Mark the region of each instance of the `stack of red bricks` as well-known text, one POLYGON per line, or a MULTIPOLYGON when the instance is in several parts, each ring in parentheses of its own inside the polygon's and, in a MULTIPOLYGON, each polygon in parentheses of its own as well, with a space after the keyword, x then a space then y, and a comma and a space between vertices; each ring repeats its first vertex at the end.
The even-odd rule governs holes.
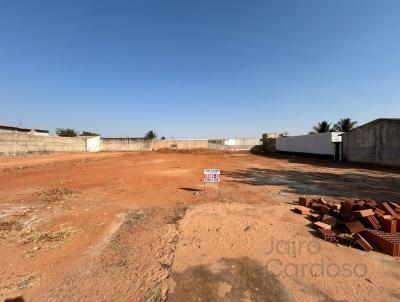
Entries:
POLYGON ((295 210, 300 213, 307 213, 311 219, 315 220, 314 225, 321 237, 327 241, 336 242, 357 246, 366 251, 370 251, 376 249, 392 256, 400 256, 400 205, 392 202, 379 202, 374 200, 366 199, 347 200, 339 204, 328 202, 321 198, 317 199, 312 199, 305 197, 300 197, 299 200, 300 207, 295 210), (301 207, 313 209, 312 213, 308 214, 307 211, 298 211, 301 207))

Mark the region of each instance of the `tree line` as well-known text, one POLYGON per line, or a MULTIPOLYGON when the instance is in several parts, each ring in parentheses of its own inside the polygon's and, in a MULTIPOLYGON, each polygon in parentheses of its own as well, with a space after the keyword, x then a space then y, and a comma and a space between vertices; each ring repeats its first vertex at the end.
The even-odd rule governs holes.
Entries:
POLYGON ((323 121, 319 122, 316 126, 314 126, 312 131, 309 132, 309 134, 323 133, 328 132, 347 132, 351 130, 356 127, 357 123, 357 121, 352 121, 351 118, 342 118, 336 123, 332 126, 332 123, 326 122, 328 121, 323 121))
MULTIPOLYGON (((94 132, 88 131, 83 131, 79 134, 78 132, 71 128, 57 128, 56 130, 56 134, 57 136, 66 137, 88 136, 99 136, 101 135, 94 132)), ((151 130, 144 135, 145 140, 146 139, 156 139, 158 136, 155 131, 151 130)), ((163 135, 160 139, 165 140, 165 138, 163 135)))
POLYGON ((100 135, 94 132, 88 131, 83 131, 79 134, 78 132, 73 129, 69 128, 56 128, 56 135, 64 137, 68 137, 87 136, 100 136, 100 135))

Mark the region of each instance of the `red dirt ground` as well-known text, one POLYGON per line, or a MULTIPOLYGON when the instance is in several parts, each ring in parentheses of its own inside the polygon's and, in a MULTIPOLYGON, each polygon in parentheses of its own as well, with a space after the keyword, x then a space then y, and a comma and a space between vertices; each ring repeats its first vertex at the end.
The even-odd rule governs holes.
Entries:
POLYGON ((246 153, 222 153, 201 151, 185 152, 162 152, 75 154, 58 154, 17 157, 0 157, 0 300, 21 296, 27 301, 192 301, 352 301, 400 301, 398 284, 400 263, 399 259, 375 252, 368 253, 355 249, 331 244, 315 238, 305 218, 290 211, 299 196, 321 196, 329 200, 342 200, 346 198, 369 198, 394 201, 400 201, 400 171, 334 163, 329 161, 285 156, 265 156, 246 153), (204 168, 220 168, 223 172, 220 194, 216 185, 208 185, 203 192, 202 173, 204 168), (322 263, 322 270, 317 274, 308 267, 322 263))

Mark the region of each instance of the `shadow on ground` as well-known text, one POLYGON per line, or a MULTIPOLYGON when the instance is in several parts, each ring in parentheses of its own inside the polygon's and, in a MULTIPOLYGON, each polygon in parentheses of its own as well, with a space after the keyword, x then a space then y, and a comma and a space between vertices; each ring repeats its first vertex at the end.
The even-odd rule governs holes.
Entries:
POLYGON ((255 155, 275 160, 278 159, 286 160, 290 163, 299 164, 307 164, 311 165, 315 167, 328 168, 349 169, 363 171, 376 171, 400 174, 400 169, 398 168, 379 165, 369 164, 365 164, 345 162, 337 162, 330 158, 325 157, 327 156, 322 156, 310 154, 305 154, 301 155, 284 153, 270 153, 262 151, 250 152, 255 155))
POLYGON ((222 266, 215 270, 206 265, 192 266, 181 273, 175 272, 172 273, 172 277, 176 284, 175 288, 168 296, 167 302, 182 301, 207 301, 211 302, 216 301, 229 301, 233 302, 246 300, 250 301, 277 302, 292 301, 291 294, 274 275, 258 262, 247 257, 242 257, 232 259, 222 258, 219 263, 222 266))
POLYGON ((21 296, 14 298, 8 298, 3 301, 5 302, 25 302, 25 299, 21 296))
POLYGON ((178 188, 181 190, 192 192, 197 192, 204 191, 196 188, 184 187, 183 187, 178 188))
MULTIPOLYGON (((337 197, 366 198, 370 198, 378 200, 387 200, 397 202, 400 198, 400 175, 394 174, 378 175, 374 175, 369 171, 342 171, 342 173, 327 172, 299 169, 286 169, 280 170, 265 168, 250 168, 242 170, 230 171, 225 171, 224 175, 230 177, 227 181, 238 182, 250 185, 259 186, 284 186, 283 192, 307 195, 323 195, 337 197)), ((336 171, 340 171, 339 166, 336 171)))

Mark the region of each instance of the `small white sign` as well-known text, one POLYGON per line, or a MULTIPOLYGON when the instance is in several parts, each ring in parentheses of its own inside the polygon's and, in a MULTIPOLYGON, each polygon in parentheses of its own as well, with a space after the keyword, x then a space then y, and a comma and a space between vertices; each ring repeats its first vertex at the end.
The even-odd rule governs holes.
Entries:
POLYGON ((204 182, 207 183, 218 183, 221 181, 220 178, 220 170, 218 169, 204 169, 204 182))

